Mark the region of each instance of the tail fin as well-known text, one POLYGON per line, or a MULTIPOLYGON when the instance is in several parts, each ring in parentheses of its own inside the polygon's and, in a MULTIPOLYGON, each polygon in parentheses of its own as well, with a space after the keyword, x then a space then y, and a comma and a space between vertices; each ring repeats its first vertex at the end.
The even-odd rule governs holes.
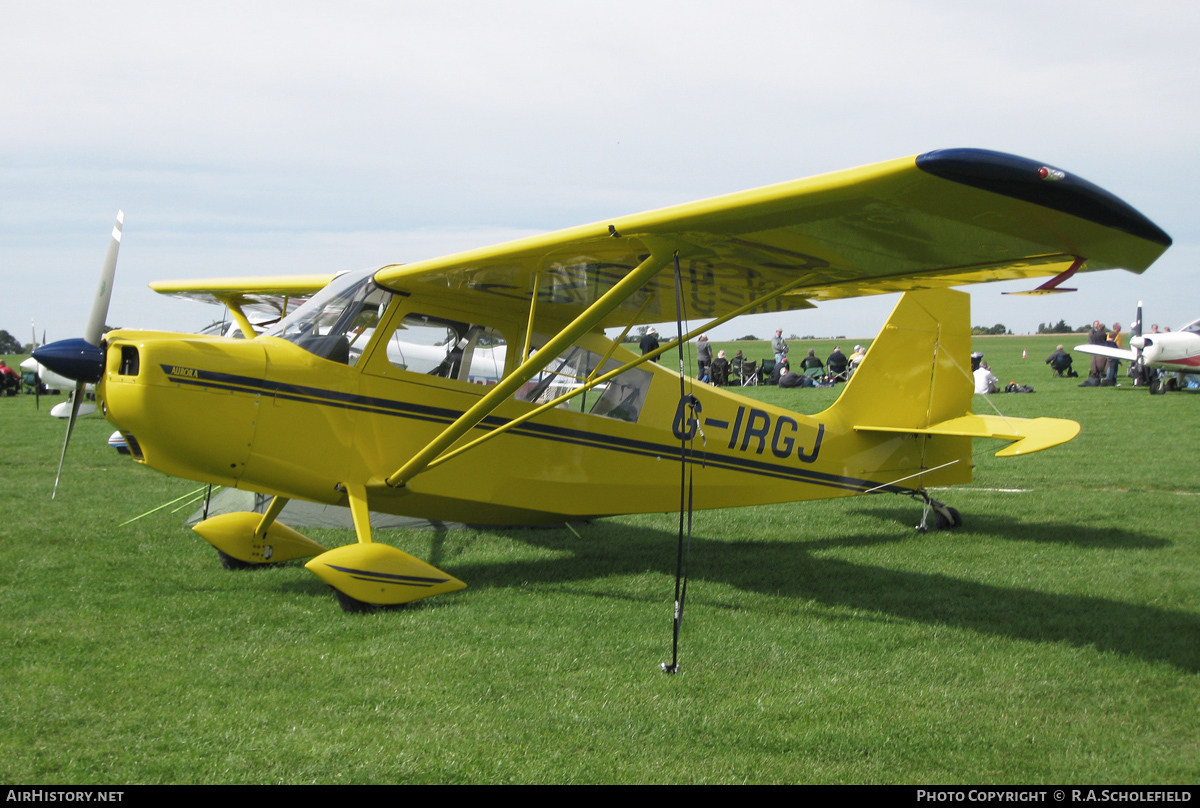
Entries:
MULTIPOLYGON (((997 456, 1012 456, 1034 452, 1068 441, 1078 434, 1079 425, 1072 421, 1048 418, 1026 419, 994 415, 977 416, 970 413, 975 386, 970 363, 969 295, 947 289, 932 289, 905 293, 837 402, 821 416, 861 433, 917 440, 920 444, 917 485, 944 485, 971 481, 971 438, 995 438, 1015 442, 997 452, 997 456)), ((897 450, 891 472, 909 468, 901 457, 909 453, 897 450)))
POLYGON ((903 295, 838 400, 829 411, 858 425, 905 428, 925 428, 969 413, 974 388, 970 365, 970 295, 947 289, 911 291, 903 295))

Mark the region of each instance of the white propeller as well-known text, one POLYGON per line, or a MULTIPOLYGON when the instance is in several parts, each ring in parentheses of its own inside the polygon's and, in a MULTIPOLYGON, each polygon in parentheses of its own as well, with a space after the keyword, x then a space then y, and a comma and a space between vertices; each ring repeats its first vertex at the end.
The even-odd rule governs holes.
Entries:
POLYGON ((44 353, 43 365, 52 359, 62 357, 68 361, 71 372, 65 372, 66 368, 52 367, 55 371, 76 380, 66 432, 51 499, 55 498, 67 449, 84 395, 84 389, 88 381, 96 381, 103 371, 103 353, 100 349, 111 296, 123 225, 123 211, 119 211, 102 268, 100 281, 84 334, 83 340, 87 346, 78 346, 78 340, 69 340, 39 349, 44 353), (86 376, 97 372, 97 378, 91 379, 86 376), (93 350, 86 350, 89 345, 93 350))

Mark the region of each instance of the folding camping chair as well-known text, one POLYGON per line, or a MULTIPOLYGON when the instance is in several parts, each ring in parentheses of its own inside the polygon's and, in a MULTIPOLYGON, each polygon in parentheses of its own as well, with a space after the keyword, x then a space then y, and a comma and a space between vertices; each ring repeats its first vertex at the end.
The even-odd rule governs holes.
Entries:
POLYGON ((759 383, 759 376, 757 363, 750 360, 743 360, 740 365, 739 374, 739 379, 741 387, 752 386, 757 386, 759 383))

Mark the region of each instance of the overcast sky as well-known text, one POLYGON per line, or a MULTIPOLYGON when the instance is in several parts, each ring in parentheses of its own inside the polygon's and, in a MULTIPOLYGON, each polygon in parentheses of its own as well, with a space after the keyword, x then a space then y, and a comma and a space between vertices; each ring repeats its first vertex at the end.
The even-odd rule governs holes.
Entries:
MULTIPOLYGON (((1176 243, 1143 277, 1115 271, 1079 278, 1080 293, 1033 299, 1000 296, 1031 284, 972 286, 973 322, 1031 332, 1042 321, 1129 323, 1138 298, 1146 302, 1146 320, 1174 327, 1200 315, 1197 291, 1200 79, 1200 4, 1192 2, 852 2, 606 3, 52 3, 2 2, 0 110, 0 269, 4 277, 0 327, 28 341, 31 320, 53 340, 81 333, 116 210, 127 215, 110 325, 192 330, 221 315, 215 307, 161 298, 145 287, 156 279, 344 270, 420 259, 544 231, 944 147, 980 147, 1014 153, 1064 168, 1117 194, 1168 232, 1176 243)), ((785 333, 873 336, 895 300, 890 297, 832 303, 805 313, 737 321, 716 333, 724 338, 785 328, 785 333)))

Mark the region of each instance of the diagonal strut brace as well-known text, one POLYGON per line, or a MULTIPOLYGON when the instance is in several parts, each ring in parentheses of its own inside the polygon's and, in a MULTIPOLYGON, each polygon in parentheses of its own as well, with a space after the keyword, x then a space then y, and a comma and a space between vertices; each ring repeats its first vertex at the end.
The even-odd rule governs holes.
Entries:
POLYGON ((538 372, 557 358, 562 351, 568 348, 581 336, 592 328, 661 270, 671 260, 672 250, 660 243, 648 243, 651 253, 634 269, 538 350, 533 356, 527 358, 511 373, 385 481, 391 487, 401 487, 423 470, 442 452, 475 426, 538 372))

